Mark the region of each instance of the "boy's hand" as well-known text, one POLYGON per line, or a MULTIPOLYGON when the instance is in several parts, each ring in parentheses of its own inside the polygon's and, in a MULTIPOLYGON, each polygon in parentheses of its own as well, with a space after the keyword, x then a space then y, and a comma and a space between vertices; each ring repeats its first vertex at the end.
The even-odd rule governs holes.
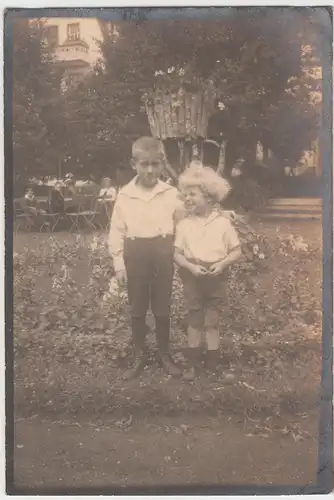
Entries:
POLYGON ((189 268, 190 272, 196 276, 203 276, 208 274, 208 272, 206 268, 202 266, 194 264, 192 264, 189 268))
POLYGON ((116 278, 118 283, 120 286, 124 286, 125 285, 127 280, 126 271, 124 270, 119 270, 114 274, 116 274, 116 278))
POLYGON ((223 260, 219 262, 215 263, 209 268, 209 274, 213 276, 217 276, 222 273, 227 266, 226 265, 223 260))

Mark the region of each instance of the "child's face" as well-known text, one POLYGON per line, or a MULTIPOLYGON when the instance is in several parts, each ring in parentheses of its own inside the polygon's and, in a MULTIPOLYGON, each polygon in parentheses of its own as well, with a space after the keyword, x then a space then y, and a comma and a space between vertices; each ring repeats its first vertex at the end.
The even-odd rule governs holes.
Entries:
POLYGON ((203 192, 198 186, 190 186, 184 189, 183 194, 186 209, 190 212, 199 215, 205 213, 209 206, 209 201, 207 197, 203 192))
POLYGON ((163 171, 164 167, 163 159, 159 153, 153 153, 149 151, 142 151, 137 153, 137 157, 132 160, 133 167, 136 171, 138 178, 139 184, 145 187, 150 188, 154 187, 156 184, 163 171))

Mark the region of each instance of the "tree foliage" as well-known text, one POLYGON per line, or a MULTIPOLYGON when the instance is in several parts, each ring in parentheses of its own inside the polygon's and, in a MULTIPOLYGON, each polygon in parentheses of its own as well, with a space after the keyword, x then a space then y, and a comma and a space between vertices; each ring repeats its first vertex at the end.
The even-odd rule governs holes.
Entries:
POLYGON ((62 72, 54 65, 52 54, 47 48, 44 42, 44 25, 40 20, 33 21, 26 18, 15 18, 12 20, 13 36, 13 126, 14 169, 15 176, 25 182, 31 175, 46 175, 57 172, 58 155, 64 138, 63 131, 64 122, 61 108, 57 106, 49 106, 44 104, 60 94, 62 72))
POLYGON ((122 11, 123 20, 117 23, 118 35, 107 35, 101 46, 104 63, 90 83, 90 94, 86 96, 87 105, 85 113, 90 114, 90 122, 95 135, 105 136, 106 141, 114 151, 123 149, 132 137, 147 129, 147 120, 141 109, 141 95, 152 88, 157 83, 156 70, 168 72, 168 68, 190 66, 194 76, 212 80, 218 89, 219 100, 224 104, 211 118, 209 135, 217 140, 222 134, 228 141, 227 162, 230 169, 240 153, 246 153, 250 159, 254 158, 256 143, 260 141, 274 152, 281 166, 288 162, 295 164, 317 134, 317 109, 310 104, 310 95, 316 83, 304 73, 300 47, 317 39, 312 11, 296 9, 235 9, 227 16, 218 16, 210 21, 202 18, 180 19, 176 16, 165 19, 150 20, 151 12, 126 9, 122 11))
POLYGON ((309 44, 315 49, 321 38, 314 14, 310 9, 276 9, 263 8, 209 9, 211 18, 201 16, 185 17, 182 9, 176 9, 166 18, 159 17, 159 9, 119 9, 120 19, 117 23, 117 35, 112 31, 104 30, 104 41, 100 44, 102 60, 87 79, 73 92, 65 96, 63 105, 41 106, 40 101, 44 98, 49 99, 59 91, 59 75, 53 67, 51 57, 45 50, 41 42, 42 26, 36 22, 33 26, 23 20, 14 37, 14 123, 16 159, 24 157, 25 168, 31 169, 38 159, 43 166, 46 150, 52 157, 55 146, 61 150, 70 170, 85 175, 92 171, 95 175, 113 174, 118 168, 128 166, 131 140, 150 131, 141 97, 157 84, 156 71, 166 71, 172 67, 189 67, 195 77, 211 80, 217 88, 220 106, 211 118, 208 133, 215 141, 223 136, 227 141, 226 155, 228 172, 240 154, 252 160, 255 154, 256 143, 260 141, 274 152, 280 166, 289 163, 295 164, 317 133, 317 109, 310 104, 310 97, 316 83, 304 73, 300 47, 309 44), (29 66, 28 79, 25 71, 29 66))

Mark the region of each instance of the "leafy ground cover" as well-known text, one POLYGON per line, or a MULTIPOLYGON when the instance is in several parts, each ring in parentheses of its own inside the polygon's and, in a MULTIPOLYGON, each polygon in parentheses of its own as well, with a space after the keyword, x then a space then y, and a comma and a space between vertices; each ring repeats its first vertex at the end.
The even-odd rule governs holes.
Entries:
MULTIPOLYGON (((303 433, 298 422, 317 410, 321 365, 321 225, 316 222, 299 222, 294 228, 256 222, 250 224, 239 224, 238 228, 244 249, 243 258, 230 274, 230 303, 221 325, 223 375, 214 379, 204 376, 193 383, 167 378, 153 362, 140 379, 124 383, 121 376, 131 354, 130 334, 128 324, 128 310, 125 293, 115 294, 109 287, 113 268, 107 253, 104 234, 72 235, 65 233, 50 235, 17 234, 14 243, 14 358, 15 410, 17 416, 82 415, 98 418, 101 412, 115 418, 121 427, 131 425, 132 418, 150 415, 241 414, 251 425, 250 433, 267 435, 275 430, 299 440, 303 433), (296 417, 290 424, 285 415, 296 417), (303 223, 306 230, 301 238, 303 223)), ((177 277, 174 282, 172 351, 181 366, 185 362, 183 352, 186 342, 182 287, 177 277)), ((152 332, 147 336, 154 359, 154 336, 152 332)))

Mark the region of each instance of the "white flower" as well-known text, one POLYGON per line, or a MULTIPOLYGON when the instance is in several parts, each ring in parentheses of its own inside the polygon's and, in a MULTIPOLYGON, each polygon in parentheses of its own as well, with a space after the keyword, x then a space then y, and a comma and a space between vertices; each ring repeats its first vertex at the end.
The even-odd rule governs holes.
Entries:
POLYGON ((261 252, 258 256, 260 260, 263 260, 265 257, 266 256, 262 253, 261 252))
POLYGON ((175 67, 173 66, 170 68, 168 68, 167 72, 170 74, 174 72, 175 71, 175 67))
POLYGON ((185 70, 182 68, 180 68, 179 71, 179 76, 183 76, 185 74, 185 70))
POLYGON ((258 254, 259 250, 259 247, 256 243, 253 247, 253 252, 255 255, 258 254))
POLYGON ((110 280, 109 287, 109 291, 108 289, 109 294, 114 295, 118 294, 119 288, 117 281, 115 278, 113 278, 110 280))
POLYGON ((223 102, 220 101, 218 104, 218 108, 221 110, 224 110, 226 107, 223 102))
POLYGON ((235 167, 234 166, 231 172, 231 176, 234 177, 236 177, 241 175, 241 170, 239 168, 235 167))

